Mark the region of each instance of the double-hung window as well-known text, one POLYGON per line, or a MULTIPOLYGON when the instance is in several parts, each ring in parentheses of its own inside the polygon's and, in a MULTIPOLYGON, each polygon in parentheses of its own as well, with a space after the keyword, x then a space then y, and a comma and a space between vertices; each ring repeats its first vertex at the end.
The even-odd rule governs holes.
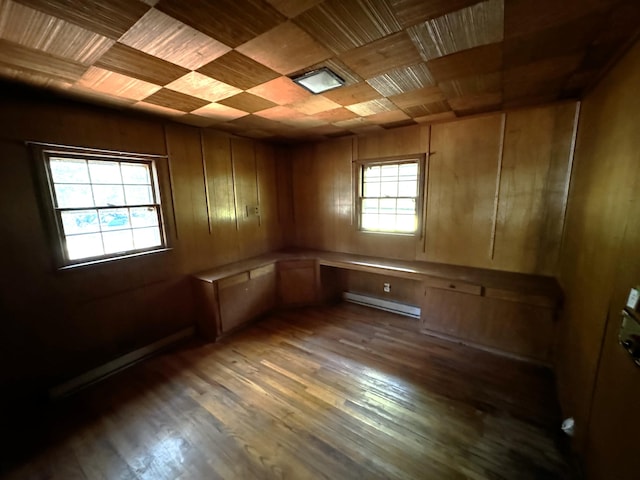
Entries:
POLYGON ((151 156, 128 154, 111 155, 107 152, 86 150, 46 148, 40 149, 44 163, 55 232, 57 237, 60 267, 122 257, 166 248, 155 161, 151 156))
POLYGON ((358 209, 360 229, 364 231, 409 234, 415 234, 419 231, 422 191, 421 173, 423 161, 422 157, 366 161, 358 163, 358 209))

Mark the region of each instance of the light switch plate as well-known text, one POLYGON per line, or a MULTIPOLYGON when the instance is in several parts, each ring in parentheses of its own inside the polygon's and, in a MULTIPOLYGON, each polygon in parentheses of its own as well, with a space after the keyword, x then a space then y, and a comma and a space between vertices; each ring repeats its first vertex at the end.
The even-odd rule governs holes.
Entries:
POLYGON ((626 306, 628 308, 637 311, 640 301, 640 290, 637 288, 631 288, 627 301, 626 306))

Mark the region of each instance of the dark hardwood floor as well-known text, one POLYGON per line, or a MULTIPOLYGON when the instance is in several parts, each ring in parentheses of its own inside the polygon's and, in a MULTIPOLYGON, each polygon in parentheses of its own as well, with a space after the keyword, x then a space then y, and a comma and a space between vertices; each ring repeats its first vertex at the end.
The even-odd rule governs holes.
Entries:
POLYGON ((340 305, 279 312, 215 344, 192 343, 139 364, 56 405, 18 432, 8 432, 17 441, 5 449, 5 478, 12 479, 303 479, 564 479, 574 478, 563 451, 552 375, 548 370, 418 334, 416 320, 355 305, 340 305))

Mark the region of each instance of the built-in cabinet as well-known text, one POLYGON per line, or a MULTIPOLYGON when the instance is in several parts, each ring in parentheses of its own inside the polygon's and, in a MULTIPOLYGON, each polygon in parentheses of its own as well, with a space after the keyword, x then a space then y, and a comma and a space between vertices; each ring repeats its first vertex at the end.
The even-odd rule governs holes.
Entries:
POLYGON ((317 262, 313 260, 301 259, 303 260, 290 260, 278 262, 277 268, 278 272, 278 298, 281 306, 296 306, 317 303, 318 295, 317 275, 318 269, 317 262))

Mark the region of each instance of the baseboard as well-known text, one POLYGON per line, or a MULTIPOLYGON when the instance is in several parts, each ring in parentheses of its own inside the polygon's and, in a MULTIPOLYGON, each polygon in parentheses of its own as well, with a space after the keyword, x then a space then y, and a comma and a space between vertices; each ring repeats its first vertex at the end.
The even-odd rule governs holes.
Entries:
POLYGON ((172 344, 195 335, 195 327, 189 327, 169 336, 117 358, 67 381, 52 388, 48 391, 50 399, 60 399, 70 395, 92 384, 102 380, 120 371, 129 367, 163 349, 172 344))
POLYGON ((351 292, 343 292, 342 296, 343 300, 353 303, 383 310, 417 319, 419 319, 421 314, 421 309, 418 307, 397 302, 378 298, 351 292))

